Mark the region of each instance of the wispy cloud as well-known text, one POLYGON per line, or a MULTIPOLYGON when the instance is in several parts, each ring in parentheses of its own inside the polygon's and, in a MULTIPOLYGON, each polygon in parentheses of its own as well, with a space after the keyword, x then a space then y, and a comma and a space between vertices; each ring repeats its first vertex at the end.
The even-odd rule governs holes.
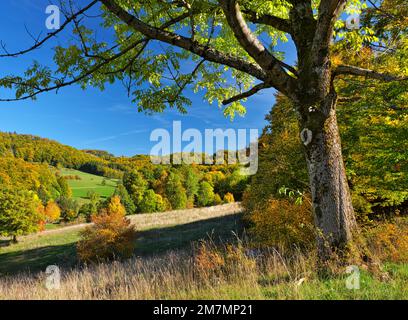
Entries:
POLYGON ((139 130, 134 130, 117 134, 94 139, 93 140, 89 140, 84 142, 85 145, 91 145, 97 143, 109 141, 118 139, 119 138, 126 136, 148 132, 150 130, 145 129, 141 129, 139 130))
POLYGON ((127 114, 136 113, 138 112, 137 107, 133 105, 120 104, 116 104, 112 106, 107 108, 106 110, 112 112, 127 114))

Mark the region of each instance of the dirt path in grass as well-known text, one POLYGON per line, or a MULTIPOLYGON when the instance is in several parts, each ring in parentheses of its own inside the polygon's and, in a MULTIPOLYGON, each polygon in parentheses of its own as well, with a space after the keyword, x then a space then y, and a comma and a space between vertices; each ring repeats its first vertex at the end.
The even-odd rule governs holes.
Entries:
MULTIPOLYGON (((159 227, 177 225, 204 220, 241 213, 243 209, 240 202, 209 207, 178 210, 156 213, 131 215, 127 216, 132 222, 138 230, 144 230, 159 227)), ((39 234, 44 235, 64 232, 70 230, 83 228, 92 224, 93 223, 82 223, 44 231, 40 233, 26 236, 25 238, 39 234)))

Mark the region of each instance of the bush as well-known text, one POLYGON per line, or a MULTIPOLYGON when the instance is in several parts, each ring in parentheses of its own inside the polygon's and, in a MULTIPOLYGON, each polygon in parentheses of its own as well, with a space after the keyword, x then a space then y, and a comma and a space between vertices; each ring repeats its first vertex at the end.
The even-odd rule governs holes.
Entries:
POLYGON ((219 205, 223 203, 223 200, 222 200, 220 195, 217 193, 216 195, 215 193, 214 199, 214 203, 217 205, 219 205))
POLYGON ((58 204, 61 210, 61 216, 64 221, 69 222, 73 221, 78 218, 79 211, 80 207, 79 202, 71 198, 61 197, 60 196, 57 200, 57 204, 58 204))
POLYGON ((371 253, 381 260, 386 261, 400 262, 404 263, 408 262, 408 221, 401 220, 399 223, 392 223, 388 222, 379 224, 366 230, 366 236, 371 253))
POLYGON ((296 204, 292 199, 277 199, 271 198, 270 200, 259 204, 250 214, 243 216, 248 225, 248 232, 254 244, 260 247, 277 247, 285 249, 294 249, 294 247, 307 248, 315 243, 315 236, 312 211, 309 201, 304 201, 300 204, 296 204))
POLYGON ((102 210, 99 215, 92 216, 92 221, 94 224, 81 232, 81 239, 77 245, 77 251, 80 261, 88 263, 89 262, 104 261, 111 260, 115 258, 128 258, 133 254, 135 243, 136 233, 129 219, 125 218, 125 208, 121 203, 119 197, 114 196, 106 209, 102 210))
POLYGON ((235 202, 235 200, 233 194, 228 192, 228 194, 227 192, 224 196, 224 199, 223 199, 225 203, 231 203, 235 202))
POLYGON ((79 210, 79 215, 80 217, 85 219, 86 222, 91 222, 92 218, 93 215, 97 214, 98 210, 98 203, 95 204, 91 203, 86 203, 82 205, 79 210))
POLYGON ((247 255, 244 248, 241 243, 234 245, 230 244, 218 245, 211 241, 201 241, 195 249, 194 258, 194 269, 199 279, 207 281, 212 279, 223 278, 237 278, 242 280, 242 277, 246 277, 251 274, 256 270, 256 261, 247 255))

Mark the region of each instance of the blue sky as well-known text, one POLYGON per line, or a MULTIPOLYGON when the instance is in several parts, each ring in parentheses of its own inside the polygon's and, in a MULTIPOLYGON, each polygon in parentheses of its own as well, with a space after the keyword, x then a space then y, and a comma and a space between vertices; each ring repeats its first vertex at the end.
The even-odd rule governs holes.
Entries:
MULTIPOLYGON (((172 122, 178 120, 182 121, 182 129, 196 128, 203 132, 207 128, 244 128, 249 129, 258 128, 260 132, 266 123, 264 117, 269 111, 274 102, 273 90, 265 90, 246 101, 247 113, 244 117, 237 116, 233 122, 223 116, 222 112, 216 104, 211 105, 203 99, 202 95, 186 90, 185 94, 192 100, 193 104, 184 116, 173 110, 166 110, 163 114, 147 115, 138 112, 136 105, 131 101, 121 83, 111 85, 107 85, 104 91, 90 87, 85 91, 76 86, 61 89, 57 94, 53 92, 40 95, 36 101, 27 101, 0 103, 0 131, 32 134, 56 140, 62 143, 81 149, 99 149, 106 150, 116 155, 124 155, 147 154, 155 143, 149 141, 151 131, 157 128, 171 129, 172 122)), ((27 33, 25 25, 35 37, 41 32, 44 36, 48 31, 45 26, 45 9, 48 4, 56 2, 52 0, 3 0, 0 15, 0 40, 7 45, 7 50, 11 52, 28 47, 33 41, 27 33)), ((52 63, 52 46, 46 46, 22 58, 0 58, 0 72, 2 77, 7 74, 19 74, 34 58, 46 64, 52 63)), ((294 51, 290 43, 281 45, 278 49, 287 52, 287 61, 293 63, 294 51)), ((64 39, 69 36, 65 34, 52 43, 64 44, 64 39)), ((10 96, 11 92, 0 89, 0 97, 10 96)), ((82 0, 76 2, 81 6, 87 2, 82 0)))

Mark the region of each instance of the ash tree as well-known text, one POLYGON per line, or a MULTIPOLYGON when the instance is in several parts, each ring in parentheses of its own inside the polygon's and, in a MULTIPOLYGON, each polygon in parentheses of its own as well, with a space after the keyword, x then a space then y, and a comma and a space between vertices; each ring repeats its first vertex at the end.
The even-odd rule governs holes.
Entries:
MULTIPOLYGON (((55 67, 50 67, 34 62, 23 75, 4 75, 0 80, 0 85, 15 92, 15 96, 5 97, 1 101, 11 101, 34 98, 43 92, 56 91, 66 86, 77 84, 84 88, 91 86, 103 89, 106 83, 123 82, 140 111, 161 112, 168 108, 175 108, 184 113, 191 102, 183 93, 186 88, 204 92, 205 98, 211 103, 215 101, 224 108, 224 114, 228 116, 246 113, 242 101, 264 89, 274 88, 289 98, 297 110, 304 153, 306 157, 316 224, 320 231, 318 242, 320 257, 326 259, 332 250, 345 248, 352 240, 357 227, 344 167, 336 115, 337 96, 334 83, 336 78, 344 75, 371 78, 381 81, 399 81, 402 75, 392 75, 349 65, 332 65, 331 44, 339 39, 338 31, 344 30, 344 13, 352 12, 351 4, 361 8, 360 1, 330 0, 218 0, 144 0, 94 0, 81 7, 75 0, 59 4, 66 18, 60 29, 35 40, 33 44, 12 53, 3 43, 3 58, 25 55, 56 39, 63 32, 73 32, 74 37, 65 44, 56 46, 54 55, 55 67), (281 52, 275 51, 278 40, 292 40, 297 51, 297 64, 292 66, 285 63, 281 52), (99 38, 101 28, 108 29, 113 37, 99 38), (100 27, 92 29, 91 19, 101 19, 100 27), (95 18, 95 11, 102 14, 95 18)), ((360 42, 377 41, 367 28, 350 32, 349 41, 360 42)))

